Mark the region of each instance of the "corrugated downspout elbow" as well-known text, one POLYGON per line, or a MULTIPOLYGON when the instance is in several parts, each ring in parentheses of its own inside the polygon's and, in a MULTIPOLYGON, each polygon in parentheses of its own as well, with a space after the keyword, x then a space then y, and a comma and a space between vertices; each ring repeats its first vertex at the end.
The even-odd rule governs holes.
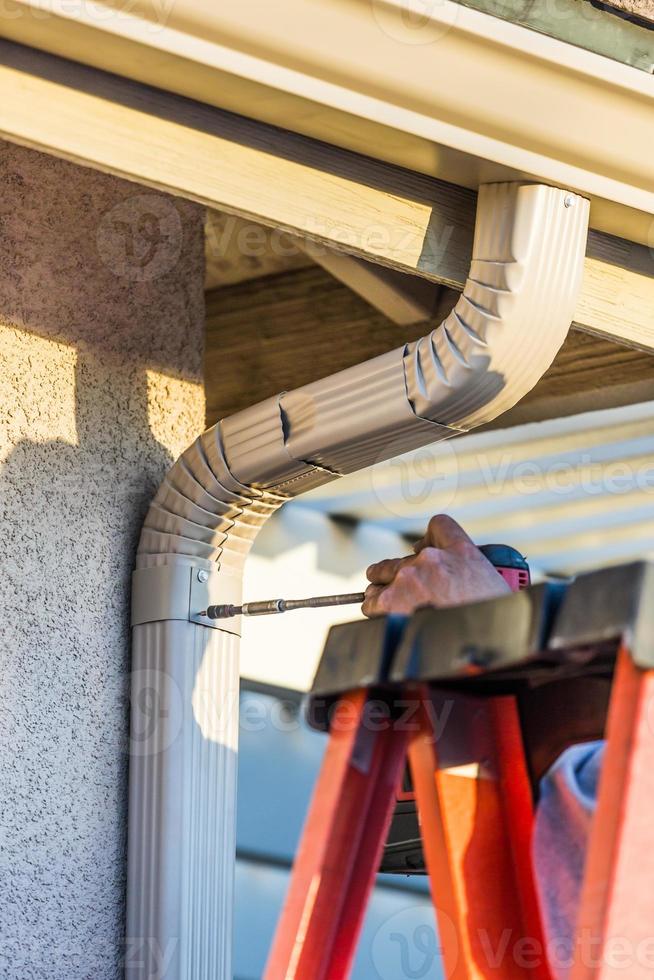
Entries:
POLYGON ((566 191, 535 184, 493 184, 480 188, 472 264, 463 294, 447 319, 423 339, 317 382, 267 400, 218 423, 198 439, 173 466, 148 511, 140 541, 133 590, 133 660, 128 879, 128 978, 146 980, 165 959, 167 980, 227 980, 232 976, 231 959, 238 709, 238 620, 214 624, 198 615, 209 604, 240 602, 243 561, 261 525, 284 501, 326 481, 404 451, 458 434, 502 414, 523 397, 549 368, 569 329, 581 280, 588 221, 588 202, 566 191))

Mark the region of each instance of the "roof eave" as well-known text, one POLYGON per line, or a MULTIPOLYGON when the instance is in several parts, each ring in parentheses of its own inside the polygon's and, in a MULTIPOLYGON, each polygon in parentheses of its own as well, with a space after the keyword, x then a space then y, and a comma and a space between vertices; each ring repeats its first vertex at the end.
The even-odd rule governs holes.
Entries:
POLYGON ((645 244, 651 244, 654 196, 650 157, 643 143, 654 110, 654 78, 644 72, 446 0, 416 26, 408 25, 401 0, 313 0, 281 0, 275 4, 246 0, 238 4, 207 5, 198 0, 180 0, 169 10, 145 1, 130 5, 130 14, 107 5, 67 5, 65 0, 18 0, 23 16, 3 20, 0 31, 5 37, 154 86, 468 187, 495 180, 529 178, 571 188, 591 199, 591 226, 645 244))

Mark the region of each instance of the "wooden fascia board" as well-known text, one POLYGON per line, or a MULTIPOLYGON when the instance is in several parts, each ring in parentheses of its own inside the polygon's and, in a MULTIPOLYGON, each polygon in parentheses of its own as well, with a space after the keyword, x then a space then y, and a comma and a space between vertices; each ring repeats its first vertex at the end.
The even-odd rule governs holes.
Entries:
POLYGON ((133 0, 127 7, 119 0, 71 5, 65 0, 13 0, 11 14, 0 21, 0 33, 7 38, 209 104, 474 189, 485 181, 529 178, 569 188, 591 199, 591 227, 650 246, 654 185, 647 139, 654 103, 654 76, 528 29, 447 0, 431 5, 423 17, 407 16, 406 0, 289 0, 210 4, 192 0, 133 0))
MULTIPOLYGON (((299 235, 397 270, 461 289, 469 269, 476 197, 472 191, 343 150, 7 42, 0 42, 0 136, 86 165, 299 235)), ((577 328, 648 352, 654 349, 654 257, 648 248, 593 231, 589 239, 583 287, 574 321, 577 328)))

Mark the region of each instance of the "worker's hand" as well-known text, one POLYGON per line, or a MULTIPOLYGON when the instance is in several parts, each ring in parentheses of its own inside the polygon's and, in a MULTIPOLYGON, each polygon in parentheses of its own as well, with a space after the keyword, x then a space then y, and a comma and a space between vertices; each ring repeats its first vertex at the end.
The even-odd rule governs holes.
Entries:
POLYGON ((407 557, 385 560, 372 565, 366 570, 370 584, 367 589, 361 611, 368 617, 390 613, 409 614, 419 607, 427 605, 439 607, 453 606, 495 597, 510 593, 511 589, 491 563, 486 559, 458 523, 446 515, 439 515, 431 518, 426 534, 414 546, 415 554, 407 557))

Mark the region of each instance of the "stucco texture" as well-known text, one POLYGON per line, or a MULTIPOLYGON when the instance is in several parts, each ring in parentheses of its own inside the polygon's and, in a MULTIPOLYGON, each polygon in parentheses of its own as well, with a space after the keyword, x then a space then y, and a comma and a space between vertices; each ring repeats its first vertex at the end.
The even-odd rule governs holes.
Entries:
POLYGON ((605 0, 606 5, 620 10, 625 13, 633 15, 647 21, 654 23, 654 0, 605 0))
POLYGON ((112 980, 122 975, 128 749, 129 585, 139 527, 148 501, 171 462, 203 428, 204 402, 201 373, 203 330, 203 213, 200 207, 15 146, 0 143, 0 526, 2 543, 0 665, 0 974, 4 980, 112 980))

